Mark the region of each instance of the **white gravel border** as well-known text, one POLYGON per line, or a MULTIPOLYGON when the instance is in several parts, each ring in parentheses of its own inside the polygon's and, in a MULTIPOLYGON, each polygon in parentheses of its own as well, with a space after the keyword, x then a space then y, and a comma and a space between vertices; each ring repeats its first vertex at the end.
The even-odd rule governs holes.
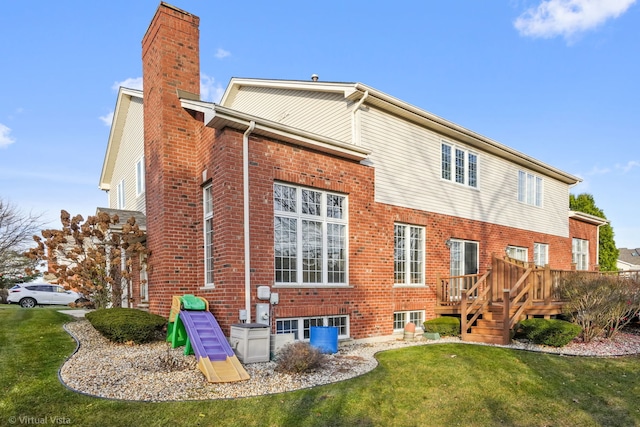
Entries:
MULTIPOLYGON (((74 391, 93 396, 112 399, 140 401, 171 401, 239 398, 292 391, 349 379, 373 370, 378 363, 374 356, 376 352, 416 345, 426 345, 450 342, 463 343, 457 338, 444 338, 434 341, 419 340, 407 341, 399 339, 373 343, 366 343, 355 341, 340 345, 338 353, 328 356, 329 360, 324 369, 314 373, 294 375, 275 372, 275 362, 253 363, 244 365, 251 378, 243 382, 215 384, 208 383, 196 366, 195 356, 183 356, 183 348, 172 349, 169 343, 161 341, 143 345, 131 345, 111 343, 97 332, 88 321, 83 319, 65 324, 65 330, 78 341, 77 351, 64 363, 59 372, 61 382, 74 391)), ((574 342, 560 349, 518 342, 502 347, 577 356, 619 356, 640 353, 640 334, 622 333, 612 340, 597 340, 588 344, 574 342)))

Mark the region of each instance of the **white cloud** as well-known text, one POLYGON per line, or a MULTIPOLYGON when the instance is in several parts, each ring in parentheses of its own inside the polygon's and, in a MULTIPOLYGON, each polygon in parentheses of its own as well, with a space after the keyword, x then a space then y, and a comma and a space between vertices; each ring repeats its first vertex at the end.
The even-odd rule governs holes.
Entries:
POLYGON ((224 88, 218 83, 216 83, 214 78, 209 76, 204 73, 201 73, 200 88, 200 95, 202 100, 207 101, 215 102, 215 103, 219 102, 222 97, 224 93, 224 88))
POLYGON ((595 166, 585 175, 590 176, 599 175, 603 175, 607 174, 612 171, 611 170, 610 168, 601 168, 597 166, 595 166))
POLYGON ((15 138, 14 138, 10 136, 11 130, 11 129, 4 125, 0 123, 0 148, 4 148, 15 142, 15 138))
POLYGON ((638 161, 630 161, 623 165, 617 164, 616 165, 616 169, 620 169, 623 173, 627 173, 631 171, 631 170, 635 168, 640 167, 640 162, 638 161))
POLYGON ((532 7, 518 17, 514 23, 515 28, 524 36, 549 38, 561 35, 569 40, 577 34, 593 29, 610 19, 619 17, 637 0, 544 0, 536 8, 532 7))
POLYGON ((114 113, 112 110, 111 112, 103 116, 100 116, 99 119, 107 126, 111 126, 112 124, 114 113))
POLYGON ((216 58, 221 59, 222 59, 231 55, 231 53, 221 48, 218 48, 216 53, 215 56, 216 58))
POLYGON ((128 78, 123 81, 119 82, 115 82, 112 86, 113 91, 118 91, 118 90, 121 86, 124 87, 132 89, 142 90, 143 86, 143 79, 142 77, 139 77, 135 78, 128 78))

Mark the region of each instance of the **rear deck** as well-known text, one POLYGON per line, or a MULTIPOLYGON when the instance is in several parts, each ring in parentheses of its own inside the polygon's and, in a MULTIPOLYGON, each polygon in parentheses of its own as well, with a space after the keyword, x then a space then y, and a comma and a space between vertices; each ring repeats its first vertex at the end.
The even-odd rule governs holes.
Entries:
MULTIPOLYGON (((563 303, 556 291, 559 282, 576 271, 560 270, 553 270, 548 267, 541 267, 507 258, 501 258, 494 256, 491 268, 483 274, 479 274, 439 278, 438 282, 435 312, 437 316, 453 315, 461 317, 461 339, 467 341, 500 344, 509 344, 513 329, 520 320, 531 317, 541 317, 548 318, 561 314, 563 309, 563 303)), ((640 271, 611 273, 595 272, 580 272, 597 275, 605 274, 633 275, 637 278, 640 271)))

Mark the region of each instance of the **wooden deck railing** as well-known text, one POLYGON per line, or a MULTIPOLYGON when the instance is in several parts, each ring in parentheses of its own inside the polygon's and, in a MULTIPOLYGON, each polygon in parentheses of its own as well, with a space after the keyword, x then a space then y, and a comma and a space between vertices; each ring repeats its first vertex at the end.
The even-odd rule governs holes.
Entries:
MULTIPOLYGON (((464 275, 439 278, 436 292, 438 305, 442 312, 459 313, 461 317, 461 326, 463 337, 480 316, 488 309, 489 305, 496 304, 503 307, 502 317, 504 332, 504 339, 508 340, 510 331, 531 306, 558 307, 562 302, 557 292, 558 284, 570 274, 575 274, 575 271, 555 270, 548 267, 541 267, 507 258, 493 257, 491 268, 483 274, 464 275)), ((636 280, 640 280, 640 271, 613 273, 636 280)), ((606 274, 598 272, 584 272, 588 274, 606 274)))

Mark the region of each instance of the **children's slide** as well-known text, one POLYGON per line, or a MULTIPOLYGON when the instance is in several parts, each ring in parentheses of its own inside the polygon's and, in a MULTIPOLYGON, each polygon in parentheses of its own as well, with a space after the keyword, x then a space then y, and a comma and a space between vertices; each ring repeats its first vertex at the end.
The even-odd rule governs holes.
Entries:
POLYGON ((184 355, 195 354, 199 368, 203 373, 209 382, 234 382, 249 379, 248 374, 236 356, 214 316, 209 310, 209 305, 206 299, 192 295, 184 295, 182 296, 173 296, 167 331, 167 341, 171 342, 172 348, 185 345, 184 355))
POLYGON ((187 347, 192 349, 198 362, 198 366, 209 382, 231 382, 249 379, 249 375, 241 364, 227 340, 212 313, 208 311, 193 311, 181 310, 178 317, 184 326, 188 337, 187 347))

